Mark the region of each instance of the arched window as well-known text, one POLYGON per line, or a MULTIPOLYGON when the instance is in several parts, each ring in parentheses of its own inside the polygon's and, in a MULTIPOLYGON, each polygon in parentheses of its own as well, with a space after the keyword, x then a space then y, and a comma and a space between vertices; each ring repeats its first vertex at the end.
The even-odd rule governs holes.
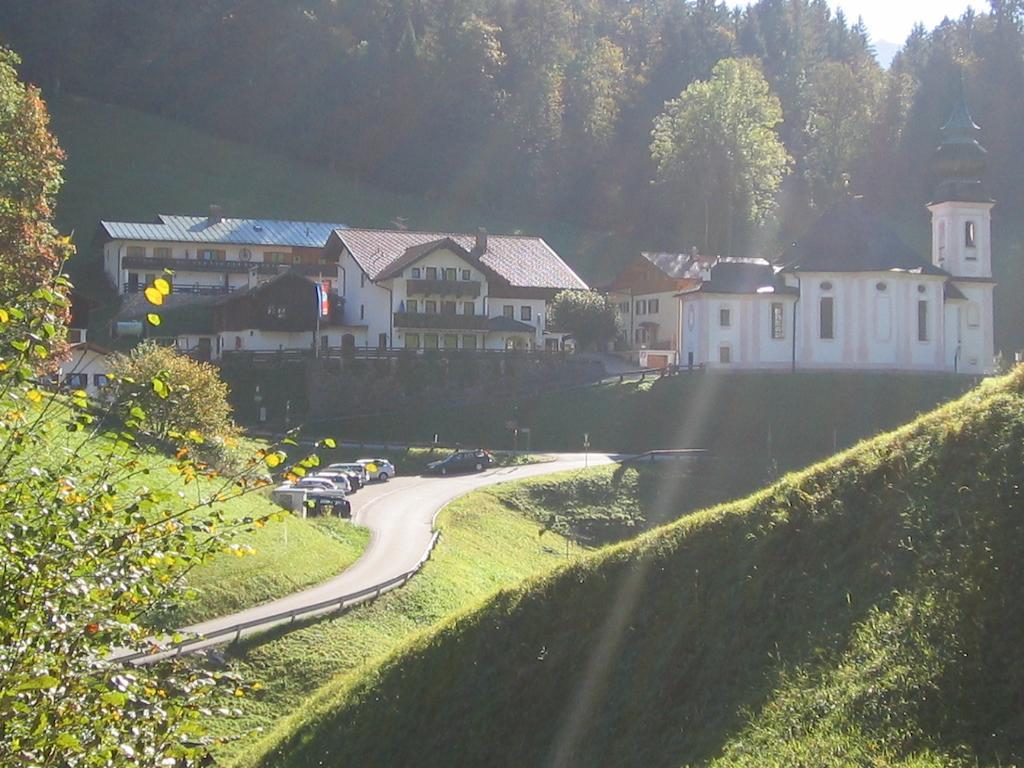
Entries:
POLYGON ((977 233, 976 228, 976 224, 972 221, 965 222, 965 246, 968 248, 976 248, 976 237, 977 233))

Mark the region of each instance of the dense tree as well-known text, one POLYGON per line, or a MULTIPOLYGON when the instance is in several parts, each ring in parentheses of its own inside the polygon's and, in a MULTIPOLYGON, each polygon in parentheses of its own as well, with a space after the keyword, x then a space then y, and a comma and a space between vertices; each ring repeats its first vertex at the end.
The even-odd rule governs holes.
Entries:
POLYGON ((589 291, 566 290, 558 293, 554 298, 550 306, 550 325, 560 330, 570 332, 580 349, 600 349, 615 338, 620 332, 620 317, 613 301, 609 296, 589 291))
POLYGON ((51 223, 54 205, 61 179, 63 154, 48 130, 48 116, 38 90, 24 85, 18 80, 15 68, 19 59, 8 51, 0 49, 0 202, 0 302, 9 302, 14 296, 24 296, 38 288, 52 288, 59 265, 71 254, 66 239, 60 238, 51 223))
POLYGON ((171 435, 200 435, 205 439, 225 440, 235 436, 238 428, 232 423, 227 384, 220 378, 218 368, 179 353, 174 348, 145 341, 127 354, 115 356, 110 371, 118 382, 115 390, 118 400, 116 404, 128 418, 133 407, 141 406, 147 415, 147 429, 160 439, 171 435))
POLYGON ((664 113, 656 119, 652 135, 651 152, 657 166, 658 179, 675 189, 687 203, 699 203, 704 213, 704 247, 707 252, 732 252, 734 222, 761 224, 775 207, 775 195, 790 164, 790 159, 776 132, 783 119, 781 105, 753 60, 724 59, 716 65, 709 80, 694 82, 675 100, 666 103, 664 113))

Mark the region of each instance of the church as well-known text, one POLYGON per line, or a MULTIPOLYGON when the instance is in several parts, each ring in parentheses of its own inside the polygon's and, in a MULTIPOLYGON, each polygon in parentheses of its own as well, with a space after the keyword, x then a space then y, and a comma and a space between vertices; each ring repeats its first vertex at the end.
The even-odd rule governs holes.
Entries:
POLYGON ((932 218, 930 259, 908 247, 861 198, 847 198, 826 212, 774 266, 761 259, 722 258, 699 264, 699 280, 678 294, 678 364, 716 369, 853 370, 952 372, 978 375, 994 371, 993 288, 991 253, 991 211, 994 205, 983 183, 988 154, 978 141, 979 130, 961 96, 942 132, 934 162, 938 182, 929 209, 932 218))

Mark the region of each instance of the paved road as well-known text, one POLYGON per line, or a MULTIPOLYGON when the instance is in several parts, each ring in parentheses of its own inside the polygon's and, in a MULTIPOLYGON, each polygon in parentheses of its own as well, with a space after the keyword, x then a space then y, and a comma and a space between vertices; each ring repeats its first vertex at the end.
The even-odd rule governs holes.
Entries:
MULTIPOLYGON (((202 636, 244 623, 264 619, 268 621, 240 632, 241 636, 257 633, 290 620, 270 621, 269 617, 335 599, 373 587, 414 569, 423 557, 432 540, 434 519, 445 505, 460 496, 488 485, 574 469, 611 463, 617 458, 606 454, 553 454, 555 461, 517 467, 496 468, 475 474, 440 477, 400 476, 383 483, 370 484, 352 497, 354 522, 371 529, 371 540, 362 557, 340 575, 318 585, 259 606, 183 628, 182 633, 202 636)), ((228 636, 190 644, 189 651, 232 640, 237 636, 233 633, 228 636)))

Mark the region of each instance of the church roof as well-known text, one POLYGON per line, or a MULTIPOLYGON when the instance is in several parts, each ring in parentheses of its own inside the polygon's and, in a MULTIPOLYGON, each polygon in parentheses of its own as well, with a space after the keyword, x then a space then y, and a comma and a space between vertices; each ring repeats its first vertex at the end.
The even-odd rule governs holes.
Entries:
POLYGON ((877 214, 869 210, 860 198, 847 198, 826 211, 803 237, 795 243, 784 253, 782 261, 787 271, 816 272, 875 272, 898 271, 920 274, 949 275, 944 270, 937 268, 904 243, 886 222, 877 214))
POLYGON ((698 286, 679 295, 697 293, 732 294, 796 294, 796 287, 786 286, 782 278, 765 259, 722 258, 711 267, 709 280, 704 281, 698 286))

